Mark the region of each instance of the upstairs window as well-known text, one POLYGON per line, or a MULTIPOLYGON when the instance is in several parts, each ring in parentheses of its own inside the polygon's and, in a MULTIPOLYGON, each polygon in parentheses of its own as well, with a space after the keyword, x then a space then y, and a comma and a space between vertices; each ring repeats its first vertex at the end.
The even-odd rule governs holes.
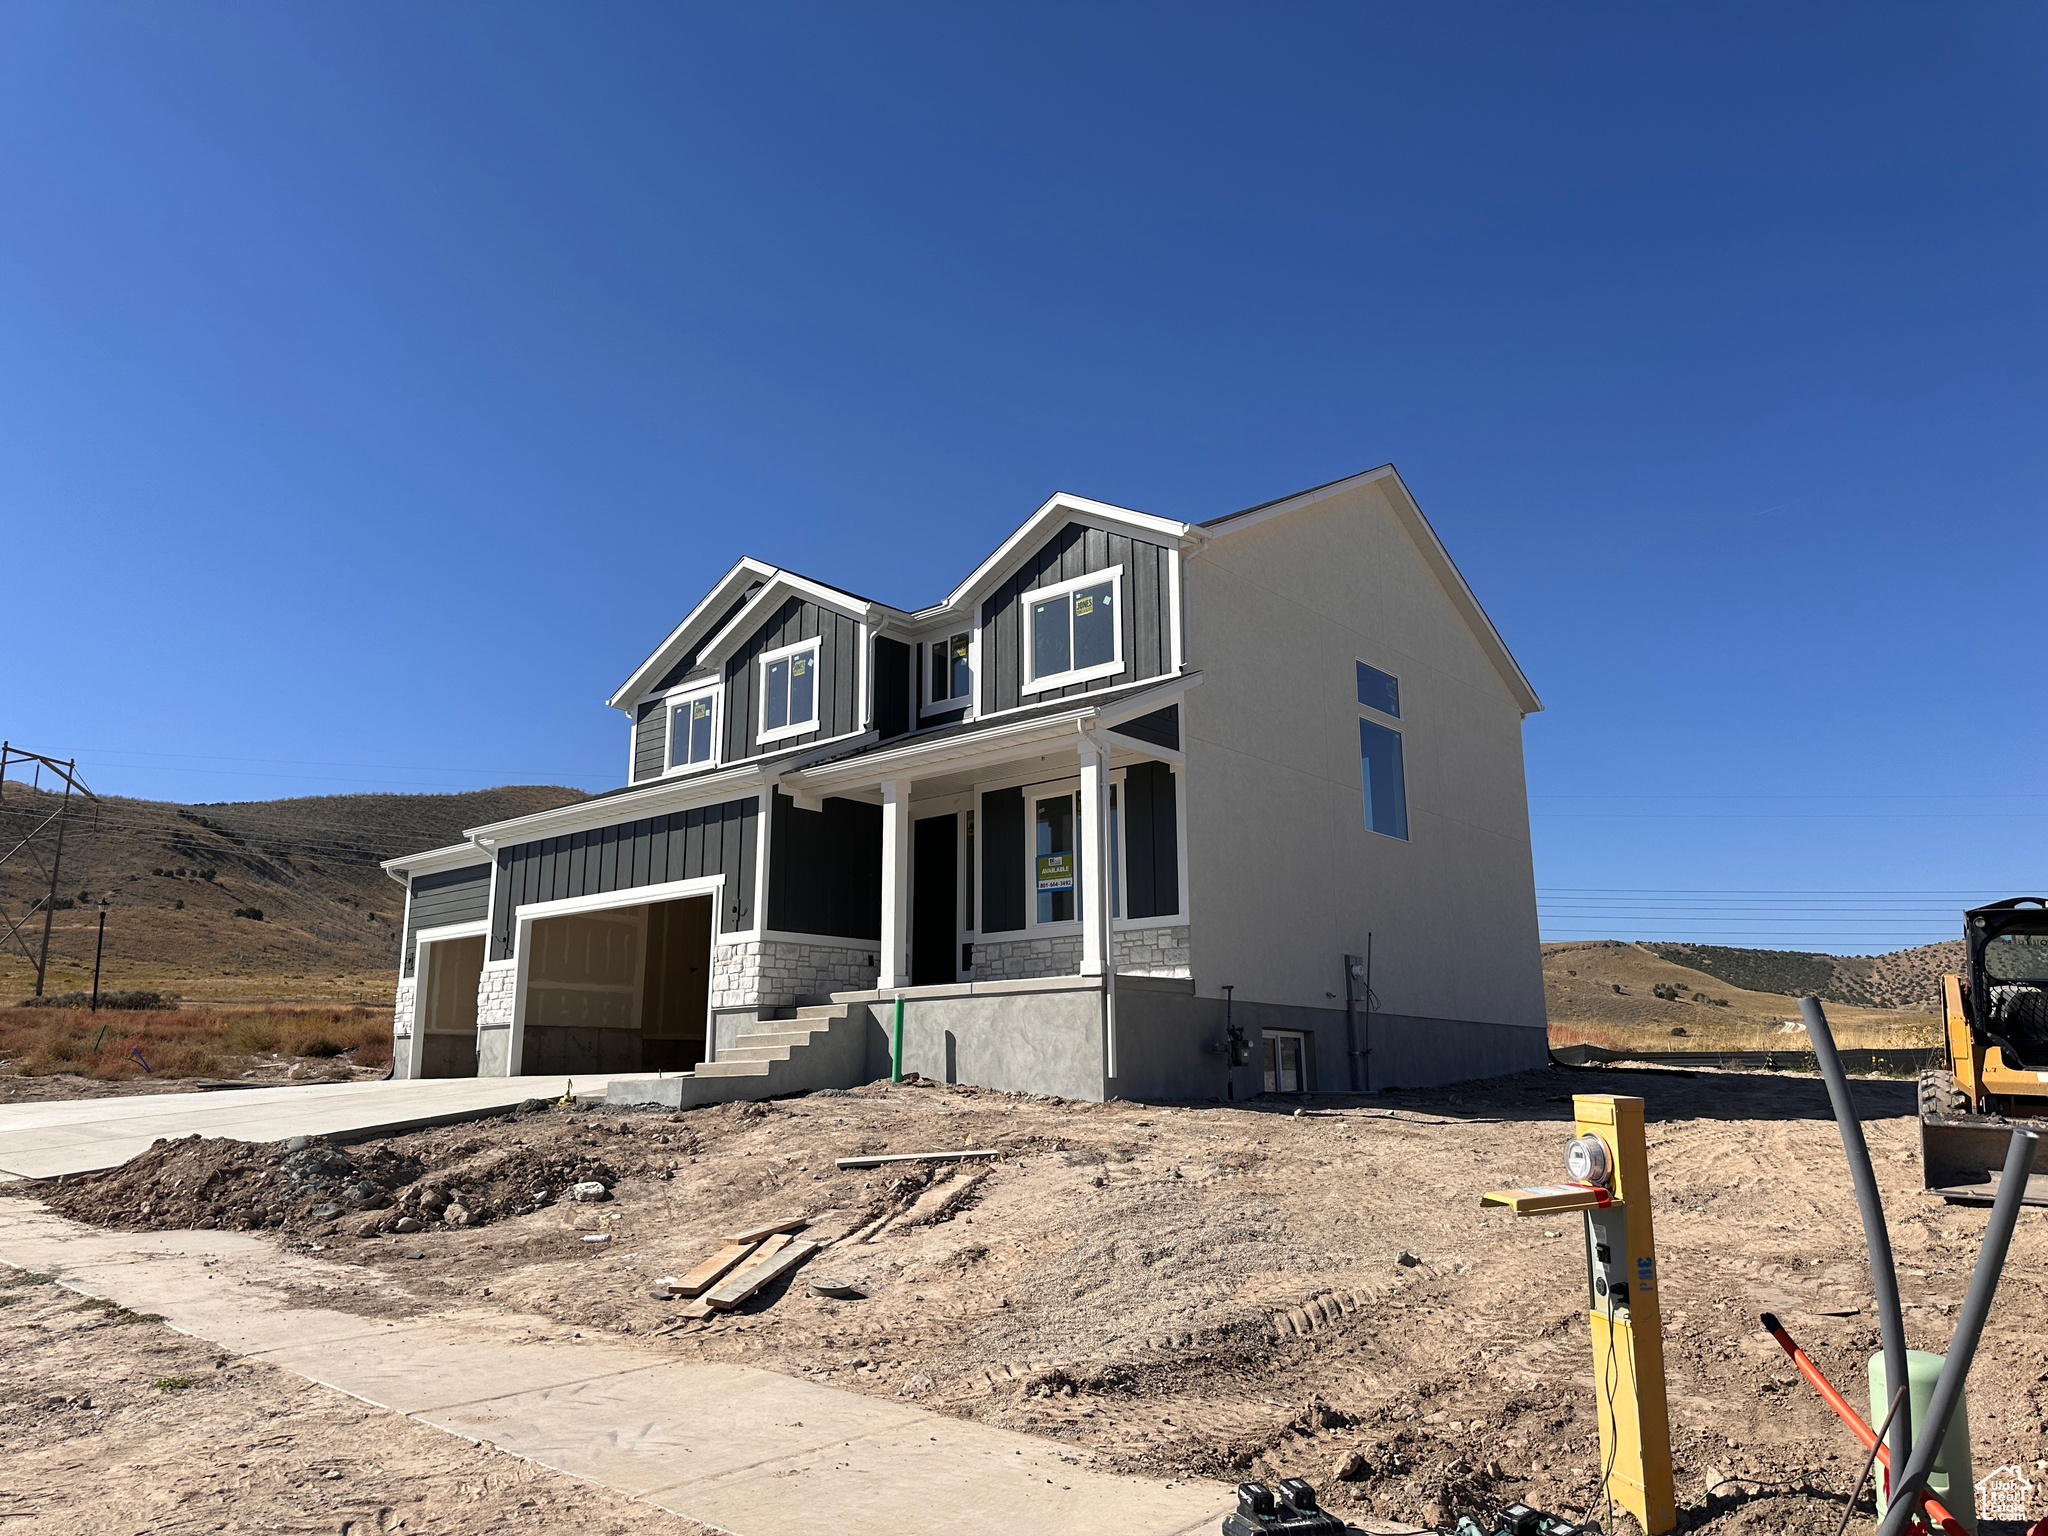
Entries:
POLYGON ((717 692, 706 692, 670 702, 668 766, 672 769, 703 766, 715 760, 717 692))
POLYGON ((756 741, 765 742, 809 732, 817 728, 817 678, 819 642, 813 639, 763 654, 759 660, 761 688, 760 722, 756 741))
POLYGON ((972 693, 972 671, 970 657, 970 634, 963 632, 946 639, 930 642, 929 654, 928 705, 952 707, 966 702, 972 693))
POLYGON ((1121 566, 1025 593, 1027 631, 1024 648, 1029 672, 1023 691, 1033 692, 1116 674, 1124 669, 1121 646, 1121 566))
POLYGON ((1403 840, 1408 838, 1401 734, 1370 720, 1360 719, 1360 730, 1365 822, 1370 831, 1403 840))
POLYGON ((1398 679, 1360 661, 1357 665, 1357 694, 1359 703, 1398 719, 1401 715, 1398 679))

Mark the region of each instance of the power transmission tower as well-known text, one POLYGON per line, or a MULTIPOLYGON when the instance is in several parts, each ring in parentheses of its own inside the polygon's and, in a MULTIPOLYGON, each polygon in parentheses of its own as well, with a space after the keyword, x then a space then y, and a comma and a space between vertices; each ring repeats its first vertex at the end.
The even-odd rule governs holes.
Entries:
POLYGON ((5 924, 8 939, 36 969, 35 997, 43 994, 53 919, 56 909, 65 832, 69 823, 90 810, 96 828, 99 800, 77 776, 75 759, 64 761, 14 748, 10 742, 0 742, 0 847, 0 867, 25 854, 24 863, 32 863, 47 882, 47 894, 30 908, 30 922, 39 906, 43 920, 39 947, 32 954, 21 925, 0 905, 0 922, 5 924), (16 766, 32 772, 32 781, 16 780, 13 801, 7 798, 8 771, 16 766), (53 785, 45 791, 39 780, 45 770, 53 775, 53 785), (56 782, 64 786, 59 795, 56 782))

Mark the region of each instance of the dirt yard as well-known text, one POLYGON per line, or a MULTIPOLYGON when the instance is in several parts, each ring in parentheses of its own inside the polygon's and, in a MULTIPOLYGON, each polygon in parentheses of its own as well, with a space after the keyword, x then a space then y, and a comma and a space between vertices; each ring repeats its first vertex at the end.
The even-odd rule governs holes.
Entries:
MULTIPOLYGON (((1577 1516, 1592 1500, 1598 1464, 1576 1219, 1521 1220, 1477 1207, 1483 1190, 1558 1178, 1574 1092, 1636 1093, 1647 1099, 1675 1447, 1686 1529, 1719 1533, 1833 1530, 1861 1456, 1756 1323, 1774 1309, 1853 1401, 1876 1340, 1862 1240, 1839 1143, 1816 1079, 1555 1070, 1453 1090, 1248 1106, 1091 1105, 933 1085, 888 1086, 671 1114, 553 1108, 346 1148, 167 1143, 115 1173, 32 1190, 64 1213, 112 1226, 264 1226, 343 1263, 319 1304, 373 1315, 487 1301, 684 1358, 743 1362, 1064 1441, 1079 1464, 1164 1476, 1309 1477, 1341 1513, 1435 1525, 1515 1499, 1577 1516), (902 1211, 873 1241, 841 1241, 737 1312, 687 1323, 651 1283, 689 1270, 729 1231, 784 1212, 808 1217, 810 1237, 838 1238, 902 1211), (965 1147, 1000 1152, 967 1186, 941 1166, 840 1172, 835 1157, 965 1147), (601 1204, 560 1198, 584 1179, 609 1186, 601 1204), (812 1279, 851 1282, 858 1300, 814 1296, 812 1279)), ((1920 1196, 1910 1085, 1871 1081, 1857 1085, 1888 1202, 1914 1346, 1944 1348, 1986 1217, 1920 1196)), ((2026 1213, 1971 1384, 1978 1471, 2048 1456, 2048 1222, 2026 1213)), ((203 1434, 184 1415, 244 1410, 196 1391, 152 1403, 155 1435, 203 1434)), ((218 1477, 138 1441, 126 1454, 162 1464, 162 1487, 199 1500, 218 1477)), ((282 1474, 255 1479, 234 1516, 252 1525, 285 1508, 282 1474)), ((311 1392, 276 1378, 249 1394, 235 1444, 258 1438, 264 1396, 311 1392)), ((489 1485, 509 1496, 522 1472, 506 1465, 489 1485)), ((466 1469, 479 1452, 439 1452, 466 1469)))

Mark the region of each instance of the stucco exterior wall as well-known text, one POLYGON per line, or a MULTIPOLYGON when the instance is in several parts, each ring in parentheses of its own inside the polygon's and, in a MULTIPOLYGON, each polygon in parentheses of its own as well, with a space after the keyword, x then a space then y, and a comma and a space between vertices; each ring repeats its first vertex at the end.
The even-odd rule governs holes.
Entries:
POLYGON ((1238 1000, 1310 1008, 1342 1007, 1342 957, 1373 944, 1373 985, 1382 1012, 1415 1020, 1464 1021, 1541 1031, 1545 1023, 1519 709, 1515 698, 1375 483, 1216 540, 1186 563, 1190 663, 1204 680, 1184 701, 1188 857, 1194 978, 1204 998, 1232 983, 1238 1000), (1400 679, 1402 733, 1409 836, 1404 842, 1365 828, 1358 720, 1373 717, 1357 703, 1356 662, 1364 661, 1400 679))

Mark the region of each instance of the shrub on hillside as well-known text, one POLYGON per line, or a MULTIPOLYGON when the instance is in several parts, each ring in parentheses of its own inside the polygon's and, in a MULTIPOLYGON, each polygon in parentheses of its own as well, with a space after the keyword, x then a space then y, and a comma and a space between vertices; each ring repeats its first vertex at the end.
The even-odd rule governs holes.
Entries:
POLYGON ((264 914, 262 909, 254 907, 239 907, 234 909, 232 915, 238 918, 244 918, 259 922, 264 920, 264 914))

